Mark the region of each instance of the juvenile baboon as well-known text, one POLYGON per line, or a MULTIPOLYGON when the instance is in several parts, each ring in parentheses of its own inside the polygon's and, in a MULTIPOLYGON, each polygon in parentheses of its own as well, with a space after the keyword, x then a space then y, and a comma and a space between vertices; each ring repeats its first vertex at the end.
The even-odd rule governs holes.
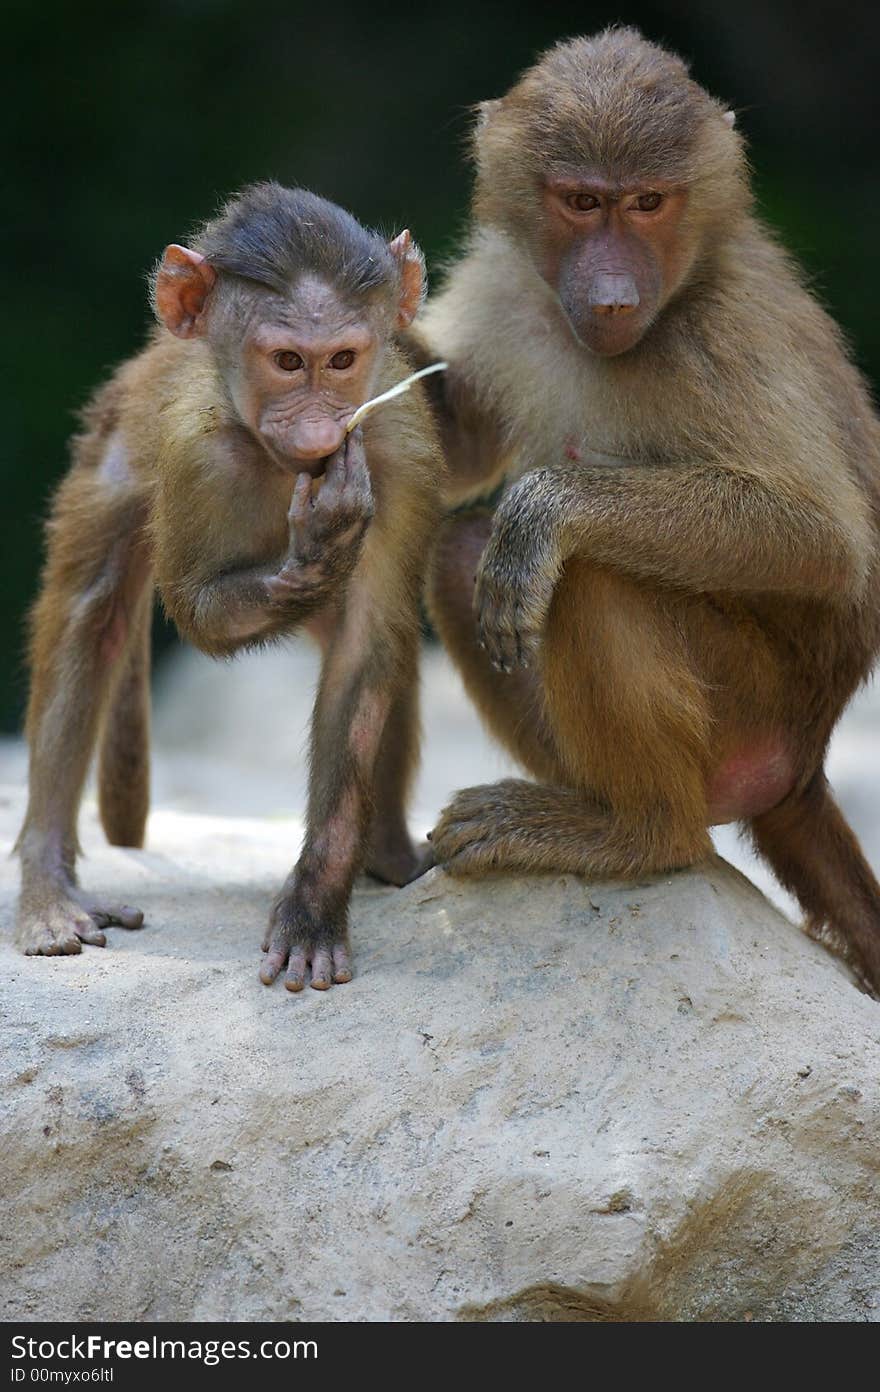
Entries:
POLYGON ((457 794, 432 835, 436 858, 457 874, 503 868, 574 871, 589 876, 632 876, 696 862, 709 852, 711 824, 743 821, 783 883, 798 896, 814 928, 837 934, 872 985, 880 989, 880 890, 828 788, 822 762, 834 723, 875 660, 880 624, 878 544, 880 429, 866 390, 833 322, 811 296, 791 260, 754 216, 742 143, 730 114, 691 79, 684 63, 625 28, 553 47, 502 99, 483 106, 475 137, 474 224, 468 248, 420 322, 421 353, 446 358, 450 371, 432 385, 458 499, 477 495, 505 476, 508 484, 494 515, 464 514, 445 524, 431 584, 433 618, 489 726, 539 782, 510 780, 457 794))
POLYGON ((48 559, 32 622, 32 681, 27 727, 31 758, 29 806, 18 844, 23 866, 18 935, 26 953, 80 952, 82 942, 103 945, 106 925, 140 926, 140 911, 96 900, 78 887, 75 872, 77 810, 94 745, 100 736, 99 794, 102 822, 111 843, 141 845, 148 803, 148 704, 149 628, 154 584, 180 632, 210 654, 223 655, 286 634, 309 620, 325 651, 312 728, 309 803, 304 848, 273 909, 261 977, 270 983, 288 963, 286 986, 323 988, 351 977, 346 916, 353 877, 364 863, 382 877, 402 884, 420 868, 402 814, 417 751, 416 692, 420 594, 435 520, 442 457, 421 387, 389 403, 350 434, 345 430, 358 406, 410 370, 394 336, 414 316, 423 294, 423 262, 407 231, 388 244, 341 209, 307 192, 266 184, 248 188, 200 231, 192 248, 168 247, 153 279, 158 328, 148 348, 121 368, 90 404, 48 524, 48 559))

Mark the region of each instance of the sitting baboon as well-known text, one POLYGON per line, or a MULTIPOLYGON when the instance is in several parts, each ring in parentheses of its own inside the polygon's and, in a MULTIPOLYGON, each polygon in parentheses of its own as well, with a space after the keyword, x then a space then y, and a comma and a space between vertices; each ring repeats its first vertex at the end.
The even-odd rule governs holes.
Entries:
POLYGON ((473 497, 507 479, 495 515, 466 513, 447 521, 434 566, 430 603, 436 625, 489 726, 536 779, 464 790, 447 806, 432 837, 436 858, 453 872, 547 869, 617 877, 686 866, 709 853, 711 824, 741 821, 816 928, 836 934, 873 987, 880 988, 880 889, 827 786, 822 765, 832 728, 876 658, 879 626, 880 429, 866 389, 831 319, 812 297, 796 267, 754 215, 743 149, 732 115, 692 80, 684 63, 627 28, 553 47, 502 99, 483 106, 476 131, 474 221, 467 250, 420 322, 421 354, 448 360, 447 376, 431 381, 457 498, 473 497))

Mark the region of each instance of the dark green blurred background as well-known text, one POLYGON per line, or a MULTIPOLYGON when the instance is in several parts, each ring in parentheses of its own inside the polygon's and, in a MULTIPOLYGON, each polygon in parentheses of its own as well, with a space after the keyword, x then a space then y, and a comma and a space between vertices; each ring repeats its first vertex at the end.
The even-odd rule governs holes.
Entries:
POLYGON ((739 124, 749 138, 762 209, 809 268, 819 293, 848 330, 860 362, 875 382, 880 371, 874 255, 880 209, 876 118, 880 48, 880 7, 729 0, 723 5, 593 3, 520 6, 453 0, 396 8, 250 0, 171 0, 73 5, 6 0, 1 14, 10 141, 5 163, 7 251, 0 271, 7 353, 3 485, 0 728, 15 729, 23 706, 22 617, 35 589, 41 552, 40 522, 51 487, 62 472, 73 414, 109 367, 139 347, 147 318, 144 274, 166 242, 180 239, 238 184, 265 176, 305 184, 391 231, 410 225, 435 268, 453 250, 467 210, 469 178, 464 151, 470 103, 499 94, 542 46, 617 21, 633 22, 693 60, 696 77, 739 111, 739 124))

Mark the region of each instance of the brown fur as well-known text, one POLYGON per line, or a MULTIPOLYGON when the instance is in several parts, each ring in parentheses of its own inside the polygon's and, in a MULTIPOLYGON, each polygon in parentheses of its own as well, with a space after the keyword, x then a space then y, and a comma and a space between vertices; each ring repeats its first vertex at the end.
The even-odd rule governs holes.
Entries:
POLYGON ((624 29, 562 45, 541 60, 501 102, 491 104, 476 138, 476 222, 468 250, 419 322, 418 351, 450 360, 448 379, 432 386, 450 461, 453 499, 472 497, 505 473, 508 483, 481 559, 473 520, 451 519, 437 551, 431 593, 433 615, 486 721, 544 786, 511 782, 458 795, 433 835, 437 858, 461 874, 500 868, 575 870, 586 875, 633 875, 697 861, 710 849, 706 826, 723 818, 751 822, 757 845, 816 921, 834 926, 876 989, 880 986, 880 890, 824 786, 821 771, 828 738, 848 698, 869 673, 880 641, 880 425, 833 322, 809 294, 796 268, 752 214, 741 143, 719 105, 697 87, 680 61, 624 29), (630 350, 603 358, 576 341, 543 267, 541 178, 579 157, 593 170, 608 178, 672 178, 686 193, 675 274, 657 319, 630 350), (490 654, 505 668, 532 657, 531 671, 498 675, 476 643, 472 602, 490 654), (483 458, 475 459, 473 421, 482 422, 483 458))
MULTIPOLYGON (((236 412, 210 331, 177 338, 158 328, 148 348, 121 368, 88 408, 48 524, 48 557, 31 624, 31 689, 27 727, 31 756, 29 806, 18 844, 23 869, 18 936, 30 953, 77 953, 82 942, 102 944, 106 924, 140 925, 138 910, 95 902, 78 888, 75 872, 77 811, 94 746, 100 739, 99 798, 103 825, 112 843, 141 845, 149 796, 149 630, 154 586, 182 634, 209 653, 224 656, 311 623, 326 653, 313 724, 308 826, 303 854, 275 907, 263 979, 271 981, 294 948, 287 985, 298 990, 311 964, 313 986, 348 979, 347 908, 352 879, 362 866, 402 884, 422 863, 409 838, 402 809, 418 753, 417 678, 420 594, 437 511, 442 464, 431 413, 418 388, 387 404, 349 437, 338 457, 370 464, 355 502, 332 503, 331 463, 306 517, 304 545, 312 544, 319 522, 326 542, 304 560, 295 553, 288 513, 298 473, 273 464, 236 412)), ((372 389, 377 393, 404 377, 411 367, 390 335, 398 285, 394 255, 387 255, 383 281, 369 283, 363 316, 382 326, 372 389)), ((264 303, 237 280, 230 291, 236 314, 264 303)), ((359 291, 346 283, 343 323, 351 323, 359 291)), ((315 199, 331 239, 338 210, 315 199)), ((264 206, 285 191, 257 189, 264 206)), ((411 267, 417 254, 405 235, 403 247, 411 267)))
POLYGON ((98 798, 101 821, 108 840, 113 845, 138 847, 143 845, 150 800, 149 746, 150 742, 150 683, 152 595, 147 586, 131 621, 131 636, 123 660, 118 662, 103 729, 99 738, 98 798))

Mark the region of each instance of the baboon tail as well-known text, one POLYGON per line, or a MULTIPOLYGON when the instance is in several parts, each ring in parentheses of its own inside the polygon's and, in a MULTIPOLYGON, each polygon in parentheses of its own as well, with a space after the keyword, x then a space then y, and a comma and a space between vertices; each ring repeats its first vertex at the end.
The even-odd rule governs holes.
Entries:
POLYGON ((149 752, 150 726, 150 660, 152 597, 151 592, 142 599, 133 618, 128 644, 111 691, 101 733, 98 772, 99 815, 108 840, 113 845, 139 847, 143 845, 149 805, 150 785, 149 752))
POLYGON ((807 916, 807 928, 814 936, 830 938, 864 975, 874 990, 880 992, 880 885, 868 865, 856 837, 835 802, 821 769, 802 792, 790 796, 782 804, 752 821, 751 830, 756 849, 766 858, 782 884, 797 897, 807 916))

